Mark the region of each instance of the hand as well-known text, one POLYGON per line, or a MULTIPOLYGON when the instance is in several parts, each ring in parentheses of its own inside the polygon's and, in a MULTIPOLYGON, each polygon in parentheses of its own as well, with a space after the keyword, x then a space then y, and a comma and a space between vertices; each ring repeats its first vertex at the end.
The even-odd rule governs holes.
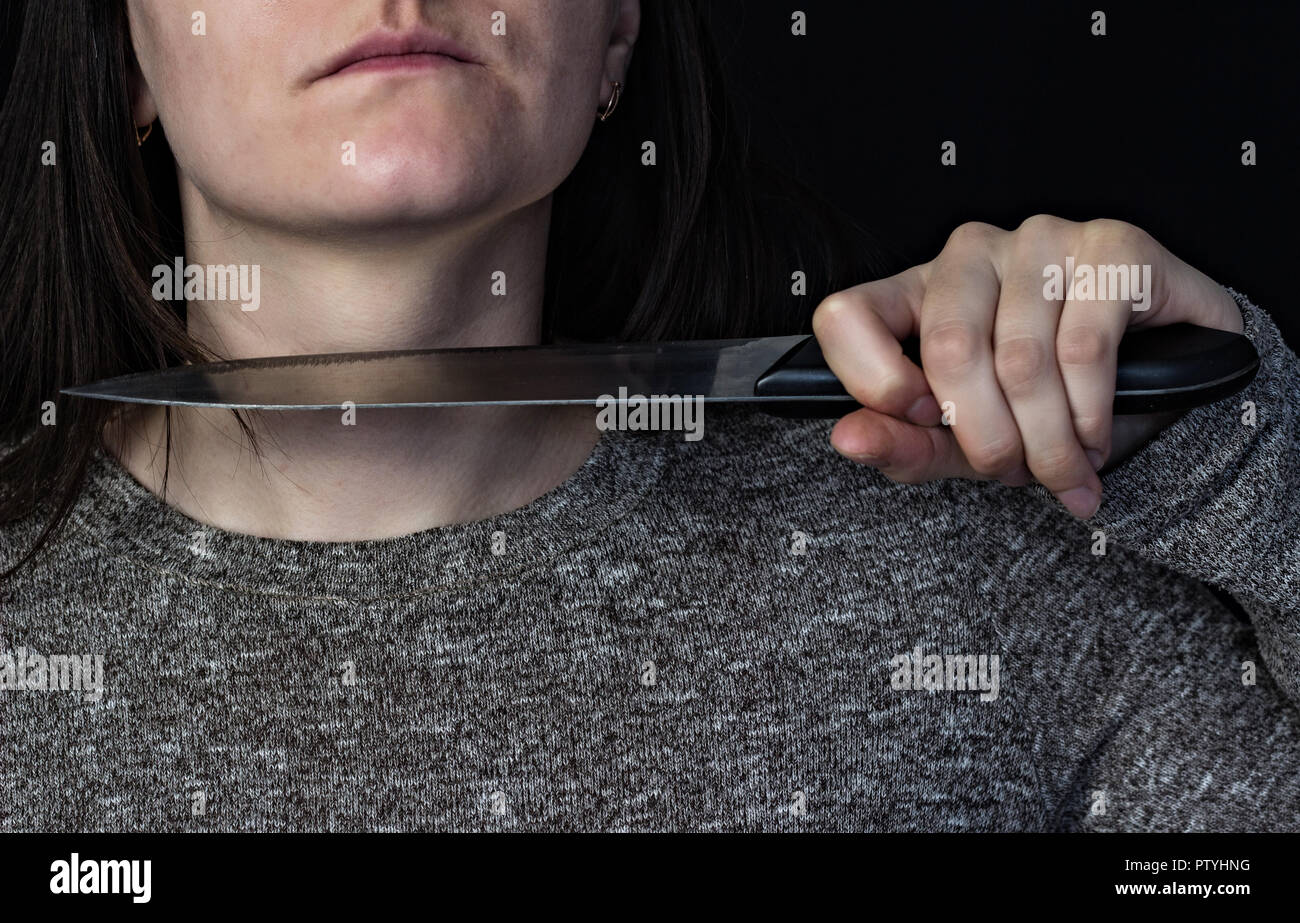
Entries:
POLYGON ((1173 256, 1142 230, 1117 220, 1076 222, 1036 215, 1011 232, 978 222, 960 225, 934 260, 894 276, 830 295, 815 311, 813 328, 831 370, 863 408, 838 421, 831 435, 833 447, 848 457, 878 468, 893 481, 915 483, 944 478, 995 479, 1012 486, 1041 482, 1076 516, 1088 519, 1100 505, 1102 486, 1097 473, 1113 452, 1112 416, 1118 344, 1127 329, 1187 322, 1240 333, 1244 327, 1240 311, 1230 296, 1212 280, 1173 256), (1089 267, 1139 266, 1125 292, 1114 273, 1098 272, 1091 294, 1078 285, 1070 298, 1071 266, 1076 279, 1089 267), (923 370, 903 356, 900 340, 919 335, 923 370), (1045 288, 1059 280, 1059 291, 1045 288))

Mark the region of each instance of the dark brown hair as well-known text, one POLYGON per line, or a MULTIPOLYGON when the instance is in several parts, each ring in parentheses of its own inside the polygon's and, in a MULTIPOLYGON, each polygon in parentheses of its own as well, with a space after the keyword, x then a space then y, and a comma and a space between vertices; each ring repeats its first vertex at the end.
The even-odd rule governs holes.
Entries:
MULTIPOLYGON (((28 0, 9 5, 6 35, 14 58, 0 124, 0 254, 0 523, 46 508, 45 528, 16 571, 62 526, 115 409, 110 404, 60 396, 61 387, 206 358, 186 334, 183 302, 156 302, 149 289, 150 268, 184 252, 173 160, 158 128, 143 149, 136 145, 128 91, 133 60, 124 0, 28 0), (58 425, 41 425, 42 406, 53 401, 58 425)), ((812 310, 823 296, 876 274, 868 237, 799 186, 751 161, 708 30, 708 11, 696 0, 642 0, 642 30, 615 118, 597 125, 581 161, 555 194, 544 306, 547 337, 635 340, 760 335, 806 331, 812 310), (649 139, 657 145, 657 166, 642 166, 642 144, 649 139), (807 296, 791 295, 791 273, 807 274, 807 296)))

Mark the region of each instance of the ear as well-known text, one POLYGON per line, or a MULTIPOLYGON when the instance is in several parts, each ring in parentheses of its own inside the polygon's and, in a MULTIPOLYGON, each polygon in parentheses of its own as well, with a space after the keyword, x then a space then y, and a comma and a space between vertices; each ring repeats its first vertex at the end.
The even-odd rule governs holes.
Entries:
POLYGON ((626 77, 634 46, 639 33, 641 18, 641 9, 640 0, 612 0, 616 7, 610 43, 606 53, 604 75, 601 88, 600 100, 608 100, 613 92, 613 82, 626 83, 626 77))

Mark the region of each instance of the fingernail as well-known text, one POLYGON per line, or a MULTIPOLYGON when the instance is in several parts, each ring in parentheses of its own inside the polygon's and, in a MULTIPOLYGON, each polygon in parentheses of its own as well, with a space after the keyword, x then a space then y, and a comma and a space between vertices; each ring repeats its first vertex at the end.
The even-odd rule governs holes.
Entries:
POLYGON ((1076 517, 1082 519, 1091 518, 1096 512, 1100 505, 1100 495, 1090 487, 1082 486, 1065 491, 1058 495, 1058 498, 1067 509, 1076 517))
POLYGON ((837 447, 837 451, 845 457, 854 462, 871 466, 879 466, 886 460, 881 457, 868 452, 858 451, 849 451, 837 447))
POLYGON ((1099 471, 1104 461, 1103 455, 1098 450, 1090 449, 1085 453, 1094 471, 1099 471))
POLYGON ((910 422, 920 425, 930 425, 937 421, 941 415, 939 405, 933 396, 928 394, 915 401, 907 411, 905 415, 910 422))

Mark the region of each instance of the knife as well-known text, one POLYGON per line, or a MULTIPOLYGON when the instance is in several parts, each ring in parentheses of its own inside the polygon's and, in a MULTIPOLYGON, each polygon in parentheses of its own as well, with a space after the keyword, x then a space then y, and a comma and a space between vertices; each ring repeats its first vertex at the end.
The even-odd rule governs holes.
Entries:
MULTIPOLYGON (((67 395, 120 402, 262 410, 339 409, 346 401, 358 408, 511 405, 597 404, 625 398, 698 397, 715 402, 750 403, 783 416, 842 416, 858 406, 831 372, 814 337, 798 335, 724 340, 443 349, 277 357, 187 365, 128 375, 63 389, 67 395)), ((1119 346, 1114 413, 1131 414, 1179 411, 1217 401, 1244 388, 1256 375, 1260 358, 1245 336, 1185 323, 1128 333, 1119 346)), ((919 364, 919 342, 914 339, 904 342, 904 352, 919 364)))

